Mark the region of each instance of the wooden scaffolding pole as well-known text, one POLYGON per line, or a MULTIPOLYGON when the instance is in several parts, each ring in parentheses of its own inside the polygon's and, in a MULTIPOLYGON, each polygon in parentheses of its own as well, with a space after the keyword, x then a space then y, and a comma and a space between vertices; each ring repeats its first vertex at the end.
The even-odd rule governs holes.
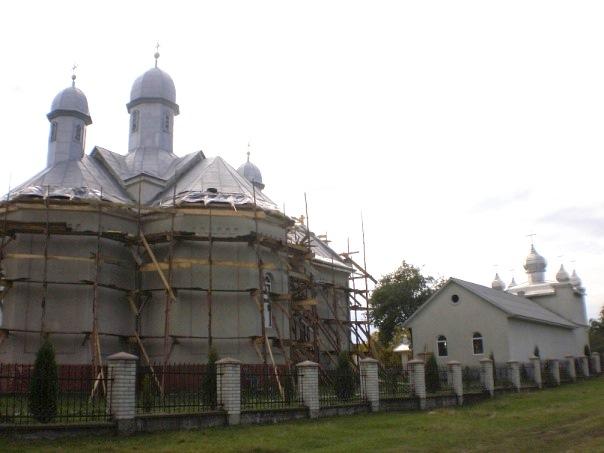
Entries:
POLYGON ((165 309, 163 349, 162 387, 165 388, 165 380, 167 364, 173 348, 172 347, 173 342, 169 345, 171 326, 171 309, 172 301, 176 299, 171 287, 172 279, 172 270, 174 246, 174 241, 175 207, 175 184, 174 188, 173 203, 173 209, 171 215, 171 224, 169 236, 168 251, 168 272, 167 281, 163 282, 166 284, 165 303, 165 309))
POLYGON ((103 377, 103 368, 100 342, 98 324, 98 312, 99 282, 101 266, 101 249, 102 211, 102 188, 98 208, 98 218, 96 244, 95 261, 95 272, 93 286, 92 313, 92 327, 91 344, 92 360, 94 371, 96 377, 91 397, 98 386, 100 378, 104 393, 106 390, 105 383, 103 377))
POLYGON ((45 228, 43 252, 43 256, 44 260, 43 265, 43 277, 42 292, 43 290, 41 305, 41 334, 43 337, 46 329, 46 304, 48 289, 47 277, 48 267, 48 258, 49 234, 50 236, 49 227, 49 208, 48 204, 49 188, 47 185, 44 199, 45 213, 45 228))
POLYGON ((262 338, 266 341, 263 341, 263 363, 267 365, 267 346, 268 340, 266 334, 266 323, 264 310, 264 306, 261 300, 264 285, 263 278, 263 264, 260 252, 260 247, 258 241, 258 234, 259 230, 258 225, 257 207, 255 186, 252 184, 253 194, 253 207, 255 231, 254 246, 257 260, 258 282, 258 290, 254 292, 254 297, 259 311, 261 322, 261 332, 262 338))
POLYGON ((208 241, 209 239, 208 260, 209 271, 208 280, 208 289, 206 293, 206 297, 208 313, 208 353, 213 346, 212 329, 212 323, 213 287, 213 238, 212 233, 213 225, 212 208, 209 206, 209 218, 208 241))

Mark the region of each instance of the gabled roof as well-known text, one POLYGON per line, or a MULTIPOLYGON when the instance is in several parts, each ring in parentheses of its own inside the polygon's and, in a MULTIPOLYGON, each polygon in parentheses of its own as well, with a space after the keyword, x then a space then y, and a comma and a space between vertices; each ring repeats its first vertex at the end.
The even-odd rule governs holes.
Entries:
POLYGON ((164 152, 146 152, 142 148, 126 155, 121 155, 100 147, 96 147, 93 153, 98 153, 104 162, 119 179, 126 182, 126 181, 139 175, 147 175, 164 181, 168 181, 185 168, 195 159, 200 160, 204 158, 203 152, 199 151, 179 157, 172 153, 164 152))
POLYGON ((451 284, 457 284, 472 293, 504 312, 508 317, 521 319, 535 322, 559 326, 574 329, 576 325, 562 317, 527 298, 514 295, 501 290, 497 290, 480 285, 455 278, 451 278, 446 284, 421 306, 416 311, 405 323, 405 326, 422 311, 430 303, 438 296, 438 294, 451 284))
POLYGON ((257 206, 262 209, 273 210, 278 210, 277 205, 258 189, 254 189, 252 183, 239 174, 236 170, 220 157, 215 157, 203 159, 194 164, 156 197, 152 204, 161 205, 202 202, 206 205, 212 203, 227 203, 233 206, 240 205, 253 205, 255 196, 257 206))
POLYGON ((50 197, 80 199, 100 198, 102 192, 102 199, 122 203, 131 203, 132 199, 126 191, 104 167, 100 162, 88 155, 84 155, 81 160, 72 160, 59 162, 51 167, 47 168, 16 188, 11 190, 10 198, 15 199, 21 197, 50 197))

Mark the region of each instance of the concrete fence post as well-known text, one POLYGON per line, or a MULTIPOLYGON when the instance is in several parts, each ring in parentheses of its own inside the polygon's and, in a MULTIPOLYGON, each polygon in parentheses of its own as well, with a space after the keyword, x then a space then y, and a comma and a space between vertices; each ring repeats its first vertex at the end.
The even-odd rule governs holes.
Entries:
POLYGON ((458 405, 463 405, 463 391, 462 370, 460 362, 456 361, 449 361, 447 364, 447 377, 448 381, 451 386, 452 390, 457 398, 458 405))
POLYGON ((241 362, 232 358, 224 358, 216 361, 217 385, 217 397, 219 406, 227 413, 227 425, 237 425, 240 423, 241 407, 241 362))
POLYGON ((521 387, 521 381, 520 370, 518 361, 511 360, 507 362, 508 367, 509 379, 513 386, 516 391, 520 391, 521 387))
POLYGON ((371 411, 375 412, 379 410, 379 397, 378 360, 371 358, 365 358, 360 360, 360 369, 361 391, 362 396, 370 405, 371 411))
POLYGON ((576 381, 577 376, 576 375, 575 360, 574 356, 570 355, 569 355, 565 357, 566 359, 568 374, 572 382, 576 381))
POLYGON ((318 418, 320 408, 319 393, 318 364, 309 360, 296 364, 298 380, 298 390, 303 403, 308 409, 310 418, 318 418))
POLYGON ((600 354, 596 352, 594 354, 593 351, 590 357, 592 365, 592 368, 595 374, 597 375, 602 373, 601 364, 600 354))
POLYGON ((426 405, 426 396, 425 373, 424 361, 415 359, 408 362, 409 369, 410 375, 410 381, 413 395, 417 397, 419 402, 419 408, 423 410, 426 405))
POLYGON ((589 366, 588 359, 587 357, 583 355, 578 357, 580 366, 581 367, 582 375, 585 377, 589 377, 589 366))
POLYGON ((481 376, 481 380, 484 390, 494 397, 494 386, 493 365, 493 361, 488 358, 484 358, 480 360, 481 376))
POLYGON ((550 370, 549 370, 552 380, 555 385, 560 385, 560 375, 559 360, 557 359, 551 359, 548 361, 550 365, 550 370))
POLYGON ((136 429, 135 414, 136 416, 136 374, 138 357, 124 352, 120 352, 107 357, 108 371, 108 391, 107 398, 108 404, 112 417, 117 423, 117 429, 120 434, 128 434, 133 433, 136 429))
POLYGON ((534 356, 530 358, 530 362, 532 363, 533 369, 533 377, 535 385, 540 389, 542 388, 543 382, 542 384, 541 365, 541 361, 539 357, 534 356))

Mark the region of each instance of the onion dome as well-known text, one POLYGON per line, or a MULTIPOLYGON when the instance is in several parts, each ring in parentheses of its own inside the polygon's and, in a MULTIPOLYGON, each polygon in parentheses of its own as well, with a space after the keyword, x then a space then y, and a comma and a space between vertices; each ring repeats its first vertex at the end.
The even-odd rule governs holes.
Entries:
POLYGON ((74 81, 72 86, 65 89, 58 93, 54 99, 51 106, 51 111, 47 116, 49 120, 51 120, 59 116, 75 116, 83 120, 86 125, 90 125, 92 122, 89 111, 87 99, 84 93, 79 89, 75 87, 75 76, 71 76, 74 81))
POLYGON ((570 282, 575 286, 577 287, 581 287, 582 282, 578 275, 577 276, 576 270, 573 270, 573 272, 570 278, 570 282))
POLYGON ((505 288, 505 284, 498 274, 497 272, 492 283, 492 288, 495 289, 500 290, 504 290, 505 288))
POLYGON ((566 282, 568 282, 570 279, 568 272, 564 269, 563 265, 561 265, 559 270, 556 275, 556 280, 561 283, 566 282))
POLYGON ((261 190, 264 189, 265 186, 262 181, 262 176, 260 171, 258 167, 251 162, 250 163, 249 157, 250 153, 248 151, 247 158, 247 162, 241 165, 237 170, 238 173, 249 181, 255 186, 261 190))
POLYGON ((176 93, 174 83, 170 75, 158 68, 158 66, 150 69, 135 80, 131 89, 130 102, 127 106, 128 111, 135 106, 142 103, 156 102, 163 103, 175 109, 175 113, 178 114, 179 109, 176 103, 176 93))
POLYGON ((516 284, 515 279, 514 276, 508 286, 508 288, 511 288, 517 286, 517 282, 516 284))
POLYGON ((531 249, 529 254, 526 259, 524 267, 527 273, 534 273, 545 272, 547 264, 545 258, 538 254, 535 249, 533 245, 531 245, 531 249))

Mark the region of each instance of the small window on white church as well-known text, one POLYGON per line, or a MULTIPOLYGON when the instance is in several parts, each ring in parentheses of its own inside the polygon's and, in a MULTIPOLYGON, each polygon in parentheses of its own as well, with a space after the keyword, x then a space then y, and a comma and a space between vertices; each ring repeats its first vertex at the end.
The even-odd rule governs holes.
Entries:
POLYGON ((444 357, 448 356, 447 344, 447 340, 445 336, 441 335, 437 337, 437 344, 438 356, 440 357, 444 357))
POLYGON ((76 125, 74 133, 74 138, 73 138, 75 142, 80 142, 81 140, 82 130, 82 126, 80 125, 76 125))
POLYGON ((164 115, 162 128, 164 132, 170 132, 170 114, 167 112, 165 112, 164 115))
POLYGON ((50 142, 52 142, 56 141, 57 137, 57 122, 52 122, 51 125, 50 138, 50 142))
POLYGON ((271 303, 270 294, 272 290, 272 280, 270 275, 266 274, 264 279, 263 298, 264 322, 266 328, 272 327, 272 310, 271 303))
POLYGON ((459 297, 457 294, 453 294, 451 297, 451 301, 455 304, 457 304, 458 303, 460 298, 459 297))
POLYGON ((138 110, 134 110, 132 113, 131 118, 131 128, 130 130, 132 134, 138 130, 139 116, 139 112, 138 110))
POLYGON ((481 334, 479 332, 475 332, 473 335, 473 354, 478 355, 483 354, 484 352, 483 342, 483 338, 481 334))

